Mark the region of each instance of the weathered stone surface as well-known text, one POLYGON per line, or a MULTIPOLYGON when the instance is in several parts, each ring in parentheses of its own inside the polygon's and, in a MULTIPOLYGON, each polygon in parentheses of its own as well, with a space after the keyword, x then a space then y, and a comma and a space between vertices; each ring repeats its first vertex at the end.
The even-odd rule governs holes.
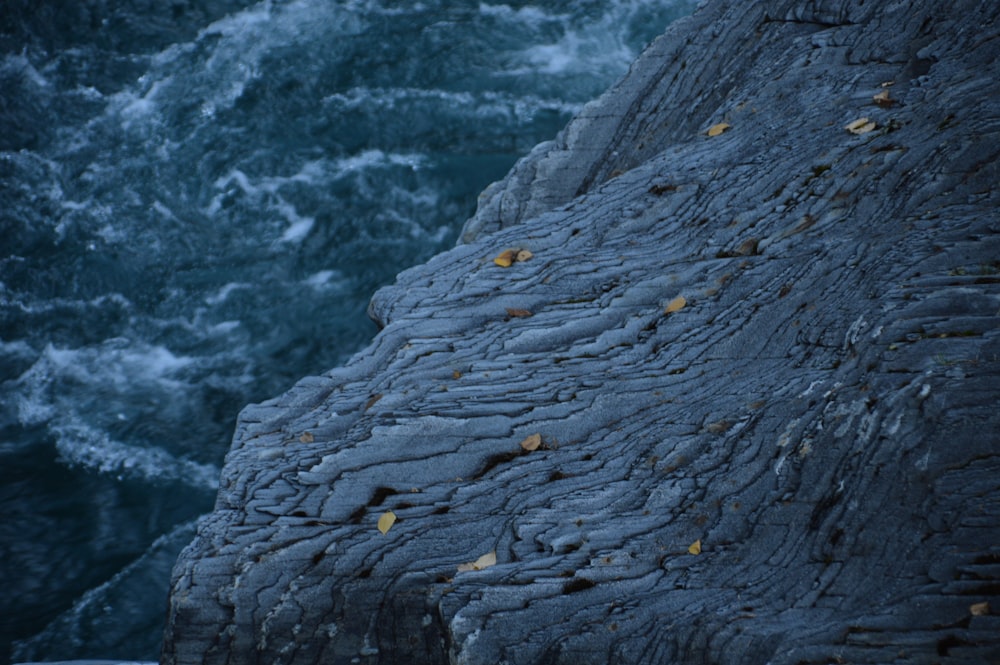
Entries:
POLYGON ((371 314, 385 328, 349 365, 302 381, 285 396, 244 410, 224 469, 218 503, 176 566, 162 662, 169 663, 905 663, 997 662, 1000 652, 1000 10, 993 0, 887 2, 711 0, 654 44, 617 86, 486 193, 461 246, 401 275, 372 299, 371 314), (534 256, 503 269, 491 260, 507 248, 527 248, 534 256), (497 565, 464 573, 456 567, 495 549, 497 565), (399 518, 385 536, 375 526, 387 509, 399 518), (844 128, 864 116, 876 127, 859 135, 844 128), (537 432, 543 445, 529 453, 518 444, 537 432), (724 121, 731 128, 710 138, 705 130, 724 121), (686 306, 667 313, 668 304, 681 294, 686 306))

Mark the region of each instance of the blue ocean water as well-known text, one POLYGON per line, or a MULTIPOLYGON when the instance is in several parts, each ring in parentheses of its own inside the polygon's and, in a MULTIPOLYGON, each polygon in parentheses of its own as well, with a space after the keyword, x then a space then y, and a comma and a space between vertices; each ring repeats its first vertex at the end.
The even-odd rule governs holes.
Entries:
POLYGON ((537 143, 552 137, 581 105, 603 91, 669 22, 692 11, 696 0, 554 0, 538 6, 517 2, 346 0, 163 0, 3 0, 0 17, 0 662, 91 657, 156 659, 172 561, 192 536, 196 518, 212 508, 219 470, 240 407, 279 394, 299 378, 335 367, 366 344, 376 331, 364 314, 369 296, 401 270, 452 245, 479 192, 537 143))

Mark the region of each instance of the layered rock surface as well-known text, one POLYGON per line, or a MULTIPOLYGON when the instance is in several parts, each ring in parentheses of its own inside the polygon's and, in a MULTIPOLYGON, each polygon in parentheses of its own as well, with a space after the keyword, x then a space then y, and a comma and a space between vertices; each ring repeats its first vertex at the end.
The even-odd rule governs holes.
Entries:
POLYGON ((784 663, 985 662, 1000 657, 1000 11, 994 1, 710 1, 651 45, 621 82, 485 193, 460 246, 408 271, 373 297, 371 315, 383 328, 373 343, 344 367, 302 381, 285 395, 243 411, 224 469, 218 502, 175 567, 163 663, 784 663), (506 249, 528 250, 533 256, 501 268, 493 258, 506 249), (459 572, 458 567, 492 551, 497 564, 459 572), (398 519, 383 536, 377 521, 390 510, 398 519), (536 433, 542 445, 528 452, 519 444, 536 433))

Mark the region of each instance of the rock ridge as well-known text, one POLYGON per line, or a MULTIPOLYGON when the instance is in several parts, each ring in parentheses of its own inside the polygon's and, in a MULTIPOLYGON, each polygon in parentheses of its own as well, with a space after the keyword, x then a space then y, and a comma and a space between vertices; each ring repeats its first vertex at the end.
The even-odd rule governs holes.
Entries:
POLYGON ((931 663, 996 662, 1000 655, 1000 219, 1000 7, 988 0, 949 3, 842 0, 751 2, 709 0, 652 44, 617 85, 485 191, 459 246, 401 274, 373 297, 369 313, 383 330, 345 366, 302 381, 281 397, 243 410, 222 473, 217 504, 175 566, 161 663, 190 663, 931 663), (532 254, 503 268, 493 259, 510 248, 532 254), (496 565, 459 569, 493 551, 496 565), (397 520, 382 534, 378 518, 391 511, 397 520), (520 444, 536 434, 541 445, 530 451, 520 444))

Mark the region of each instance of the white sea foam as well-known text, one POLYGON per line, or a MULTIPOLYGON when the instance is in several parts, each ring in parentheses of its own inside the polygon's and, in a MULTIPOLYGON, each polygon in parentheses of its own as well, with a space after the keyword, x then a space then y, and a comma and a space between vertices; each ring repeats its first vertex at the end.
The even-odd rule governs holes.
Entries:
MULTIPOLYGON (((214 181, 213 186, 218 191, 204 211, 210 217, 222 211, 224 198, 232 195, 234 188, 246 195, 263 209, 270 211, 286 224, 276 242, 294 244, 301 243, 314 229, 317 218, 300 212, 297 206, 288 199, 294 190, 285 190, 287 186, 304 184, 311 187, 322 188, 345 178, 362 176, 371 171, 402 168, 414 172, 429 165, 428 157, 422 153, 390 152, 371 149, 333 160, 323 159, 304 162, 298 171, 288 176, 269 175, 252 178, 240 169, 232 169, 214 181)), ((410 205, 429 207, 437 204, 437 194, 429 189, 412 192, 394 187, 391 198, 407 200, 410 205)))
POLYGON ((426 161, 426 157, 418 153, 387 153, 377 149, 370 149, 357 154, 336 160, 334 168, 338 175, 370 169, 385 168, 393 166, 402 166, 412 169, 420 168, 426 161))
MULTIPOLYGON (((310 185, 319 185, 329 181, 331 171, 344 170, 340 160, 334 162, 324 159, 306 161, 298 171, 289 176, 279 176, 269 175, 252 178, 239 169, 232 169, 214 181, 213 186, 218 190, 228 190, 233 184, 247 194, 257 196, 264 194, 275 194, 284 186, 294 183, 310 185)), ((374 163, 378 160, 368 160, 363 154, 361 161, 374 163)), ((379 153, 380 151, 369 151, 379 153)))
POLYGON ((244 193, 255 193, 256 187, 251 184, 247 175, 238 169, 232 169, 226 175, 216 179, 214 185, 216 189, 222 189, 228 187, 231 183, 235 183, 244 193))
POLYGON ((210 86, 204 90, 206 98, 201 107, 201 115, 211 117, 221 110, 231 108, 250 83, 261 76, 261 62, 275 46, 324 42, 341 35, 362 34, 367 24, 364 15, 364 8, 359 8, 356 3, 331 3, 324 1, 299 1, 284 3, 275 3, 265 0, 249 8, 229 15, 212 23, 200 31, 196 40, 204 43, 215 41, 210 55, 202 65, 202 76, 210 86))
POLYGON ((84 202, 71 201, 67 200, 60 201, 60 206, 64 209, 75 212, 89 210, 93 204, 93 200, 88 200, 84 202))
POLYGON ((635 58, 637 53, 624 44, 611 25, 603 25, 598 29, 590 28, 586 30, 567 30, 560 39, 550 43, 533 45, 520 52, 514 60, 522 62, 521 66, 508 69, 505 74, 518 76, 533 73, 549 75, 582 74, 624 70, 635 58))
POLYGON ((209 327, 208 332, 213 335, 227 335, 237 329, 242 325, 240 321, 236 320, 228 320, 220 322, 209 327))
POLYGON ((80 423, 69 423, 53 425, 50 429, 56 436, 56 447, 63 462, 71 466, 79 466, 123 480, 163 481, 180 482, 198 489, 212 490, 217 489, 219 470, 218 466, 177 458, 158 446, 135 447, 112 439, 104 432, 80 423))
POLYGON ((151 122, 158 122, 161 106, 159 99, 162 93, 166 99, 170 100, 173 93, 171 85, 173 78, 168 75, 161 79, 154 80, 148 84, 145 80, 147 76, 140 79, 140 88, 136 90, 127 90, 113 95, 110 108, 114 110, 120 119, 123 129, 130 130, 146 125, 151 122))
POLYGON ((145 95, 140 97, 127 94, 123 95, 122 101, 123 103, 120 112, 126 126, 130 126, 133 122, 151 114, 155 110, 156 105, 152 98, 152 90, 145 95))
POLYGON ((278 212, 288 221, 289 225, 282 234, 279 240, 282 242, 293 243, 298 243, 305 239, 315 224, 315 218, 306 216, 299 215, 294 205, 282 199, 281 199, 274 205, 278 212))
POLYGON ((211 23, 200 31, 198 38, 202 38, 208 35, 215 35, 220 34, 228 36, 239 36, 256 27, 266 28, 270 22, 273 3, 269 0, 264 0, 249 8, 233 14, 228 15, 211 23))
POLYGON ((252 288, 252 285, 245 283, 231 282, 226 284, 215 292, 215 293, 205 296, 204 301, 207 304, 212 305, 216 305, 225 301, 234 290, 241 289, 247 289, 252 288))
POLYGON ((572 68, 574 64, 579 62, 580 39, 574 34, 570 33, 559 43, 540 45, 529 48, 524 53, 536 71, 548 74, 562 73, 572 68))
MULTIPOLYGON (((30 368, 14 382, 17 419, 24 426, 45 425, 54 439, 62 461, 72 466, 80 466, 121 479, 127 478, 145 481, 177 481, 202 489, 213 489, 219 468, 176 457, 153 441, 126 443, 115 439, 97 423, 122 423, 133 417, 117 409, 136 408, 133 395, 142 395, 147 399, 171 400, 169 396, 185 394, 190 383, 180 376, 194 363, 193 359, 175 354, 165 347, 112 339, 101 345, 71 349, 48 344, 30 368)), ((144 403, 138 409, 148 408, 144 403)))
POLYGON ((133 306, 127 298, 119 293, 108 293, 89 300, 83 300, 67 298, 52 298, 45 300, 21 300, 13 292, 9 295, 5 293, 0 299, 0 305, 15 307, 25 314, 40 315, 67 310, 82 313, 89 309, 102 309, 113 306, 129 309, 133 306))
POLYGON ((318 159, 305 162, 297 173, 287 179, 292 182, 298 182, 308 184, 315 184, 323 181, 327 173, 327 160, 323 159, 318 159))
POLYGON ((343 286, 344 274, 338 270, 321 270, 311 275, 301 282, 305 285, 317 289, 325 289, 334 286, 343 286))
POLYGON ((511 117, 521 122, 528 121, 541 112, 549 110, 570 115, 580 110, 584 104, 563 99, 542 97, 532 94, 512 94, 507 92, 489 91, 472 92, 435 89, 411 88, 355 87, 344 92, 325 96, 321 102, 326 106, 333 106, 336 110, 363 109, 392 110, 401 105, 418 103, 440 107, 439 112, 480 118, 511 117))
MULTIPOLYGON (((629 25, 646 11, 663 9, 661 0, 637 0, 629 2, 609 3, 600 15, 591 17, 583 21, 576 15, 548 13, 532 5, 516 10, 505 4, 480 3, 480 13, 514 25, 520 24, 523 30, 557 31, 558 37, 544 42, 531 44, 519 52, 514 52, 509 63, 499 75, 516 76, 539 74, 549 76, 598 74, 603 79, 625 70, 638 54, 634 47, 629 45, 629 25)), ((671 4, 678 5, 678 13, 685 13, 684 6, 695 4, 686 0, 677 0, 671 4)))
POLYGON ((110 223, 104 225, 96 231, 96 234, 108 245, 121 243, 127 241, 129 237, 127 230, 122 228, 116 227, 110 223))
POLYGON ((479 7, 479 11, 482 15, 502 17, 507 19, 514 18, 524 22, 535 24, 554 17, 547 13, 537 6, 530 5, 516 9, 506 4, 496 4, 480 3, 479 7))
POLYGON ((393 109, 399 102, 416 100, 421 101, 446 102, 454 106, 468 106, 473 104, 476 98, 472 93, 461 91, 457 92, 437 89, 414 88, 408 87, 391 88, 377 87, 354 87, 343 92, 334 93, 325 97, 321 100, 324 105, 332 104, 347 109, 393 109))
POLYGON ((201 116, 212 117, 220 110, 231 108, 243 93, 247 85, 259 76, 257 64, 261 55, 261 45, 267 43, 265 33, 271 21, 272 2, 266 0, 248 9, 229 15, 212 23, 200 31, 197 40, 220 39, 202 66, 205 78, 216 83, 214 87, 205 90, 206 98, 201 105, 201 116))
POLYGON ((56 405, 50 401, 32 394, 15 394, 14 399, 18 421, 23 425, 32 425, 44 423, 53 419, 57 414, 56 405))
POLYGON ((62 413, 68 413, 79 396, 73 393, 92 387, 93 391, 107 392, 111 391, 126 395, 139 389, 146 390, 154 388, 167 392, 180 390, 187 384, 174 375, 192 364, 194 359, 176 355, 164 347, 132 342, 122 339, 112 339, 99 346, 70 349, 48 344, 35 362, 16 382, 19 389, 16 394, 18 417, 22 425, 36 425, 56 419, 62 413))
POLYGON ((177 221, 178 219, 171 209, 169 207, 159 200, 155 200, 152 205, 152 209, 154 210, 166 219, 172 221, 177 221))
POLYGON ((0 73, 8 75, 16 73, 19 78, 28 81, 36 86, 48 88, 50 85, 49 81, 39 72, 25 55, 21 54, 6 54, 0 61, 0 73))
MULTIPOLYGON (((33 348, 23 340, 16 340, 8 342, 0 339, 0 356, 18 358, 32 358, 36 356, 33 348)), ((4 291, 4 284, 0 281, 0 292, 4 291)), ((3 303, 2 297, 0 303, 3 303)))

